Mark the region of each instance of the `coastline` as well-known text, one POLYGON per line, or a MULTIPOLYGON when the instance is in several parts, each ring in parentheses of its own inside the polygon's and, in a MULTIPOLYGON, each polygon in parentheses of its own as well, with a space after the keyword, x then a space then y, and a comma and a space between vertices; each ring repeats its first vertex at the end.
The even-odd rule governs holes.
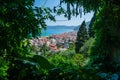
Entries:
POLYGON ((62 26, 58 25, 60 26, 47 26, 45 30, 42 30, 42 34, 40 35, 44 36, 48 36, 56 34, 62 34, 68 32, 72 32, 76 30, 74 29, 78 26, 62 26))

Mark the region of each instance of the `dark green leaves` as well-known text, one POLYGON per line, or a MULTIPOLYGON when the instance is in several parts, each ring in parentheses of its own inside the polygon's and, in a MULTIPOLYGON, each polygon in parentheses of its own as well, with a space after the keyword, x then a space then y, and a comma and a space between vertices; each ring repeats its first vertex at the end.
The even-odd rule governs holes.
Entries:
POLYGON ((47 59, 42 56, 38 55, 34 55, 36 56, 33 56, 33 61, 38 63, 39 64, 41 68, 46 69, 47 69, 47 70, 52 68, 52 66, 48 61, 47 59))
POLYGON ((77 37, 75 45, 76 46, 75 50, 77 54, 78 53, 80 52, 80 49, 88 38, 88 33, 86 28, 86 24, 84 20, 79 28, 78 32, 77 33, 77 37))
MULTIPOLYGON (((45 62, 45 59, 41 58, 44 61, 40 62, 38 62, 35 57, 35 60, 37 62, 27 60, 26 54, 30 54, 30 50, 27 48, 30 46, 22 46, 24 45, 23 41, 26 37, 28 39, 31 34, 33 38, 39 36, 40 32, 43 28, 46 28, 46 25, 45 20, 49 19, 55 21, 54 15, 53 17, 52 14, 52 10, 49 8, 33 7, 34 0, 12 0, 14 1, 6 0, 0 0, 0 46, 0 56, 5 58, 3 59, 0 58, 0 62, 2 59, 4 63, 4 59, 5 60, 10 63, 9 70, 8 72, 10 80, 22 80, 19 78, 20 79, 15 78, 18 76, 17 73, 19 73, 19 70, 22 69, 22 71, 20 71, 20 74, 27 74, 28 72, 33 71, 33 72, 36 71, 37 67, 43 67, 46 69, 49 69, 47 68, 49 64, 47 61, 45 62), (14 60, 17 58, 19 58, 18 62, 17 64, 14 60), (45 66, 45 68, 42 62, 44 62, 48 64, 45 66), (33 69, 32 71, 31 68, 33 69), (16 72, 13 71, 15 70, 16 72), (22 65, 24 66, 21 66, 22 65)), ((0 67, 0 68, 4 68, 5 70, 1 69, 3 70, 3 75, 0 74, 2 76, 6 76, 6 68, 3 67, 7 65, 5 64, 0 67)), ((38 56, 37 58, 40 60, 40 59, 38 56)), ((25 75, 21 75, 19 76, 23 76, 25 75)), ((32 73, 28 74, 31 75, 32 73)))

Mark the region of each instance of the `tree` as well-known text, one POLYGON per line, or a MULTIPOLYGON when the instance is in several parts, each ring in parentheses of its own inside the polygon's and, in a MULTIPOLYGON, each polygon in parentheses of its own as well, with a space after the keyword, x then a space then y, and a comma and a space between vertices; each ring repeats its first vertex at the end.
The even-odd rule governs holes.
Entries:
MULTIPOLYGON (((42 29, 46 27, 45 21, 46 19, 55 20, 53 16, 51 14, 51 9, 48 8, 36 7, 32 4, 34 4, 34 0, 12 0, 14 1, 6 0, 0 0, 0 46, 0 60, 4 60, 4 62, 8 62, 9 64, 9 65, 7 64, 0 66, 0 69, 5 66, 7 65, 9 67, 5 69, 6 70, 3 72, 8 72, 9 78, 12 77, 11 79, 14 80, 16 80, 12 78, 14 77, 12 73, 10 72, 16 65, 15 60, 19 58, 22 59, 26 59, 26 54, 29 54, 28 46, 26 46, 24 41, 26 37, 28 39, 31 33, 33 37, 35 37, 39 35, 41 30, 42 29), (7 71, 6 71, 7 69, 9 70, 7 71)), ((5 79, 4 76, 4 74, 2 75, 0 75, 0 80, 1 78, 5 79)), ((1 62, 0 64, 2 64, 1 62)), ((27 43, 27 40, 26 41, 27 43)))
POLYGON ((85 21, 83 21, 77 33, 77 37, 75 45, 76 47, 75 48, 75 52, 78 53, 80 52, 80 49, 83 45, 87 39, 88 37, 86 26, 86 25, 85 21))
POLYGON ((94 32, 94 27, 93 27, 96 17, 96 12, 95 12, 90 22, 88 30, 89 36, 90 37, 94 37, 95 31, 94 32))
POLYGON ((120 60, 119 61, 120 56, 119 53, 120 53, 119 49, 120 51, 120 46, 117 44, 120 44, 120 38, 118 32, 120 31, 119 26, 118 28, 120 18, 119 15, 120 11, 120 7, 117 5, 113 3, 108 3, 110 4, 106 4, 104 7, 104 8, 101 9, 99 13, 96 14, 97 20, 96 18, 94 26, 95 30, 95 41, 94 45, 96 46, 92 47, 91 51, 91 55, 94 56, 98 56, 99 54, 99 57, 94 59, 94 63, 96 64, 97 63, 103 62, 106 67, 105 66, 104 70, 111 71, 111 69, 116 70, 116 67, 110 66, 112 67, 108 67, 112 64, 111 63, 117 64, 115 63, 119 64, 120 60), (102 16, 103 15, 105 16, 102 16))
MULTIPOLYGON (((72 13, 73 13, 72 10, 73 8, 74 9, 76 14, 79 15, 83 12, 86 13, 92 11, 96 12, 96 19, 95 19, 93 27, 94 27, 95 35, 95 40, 94 45, 91 49, 91 51, 90 53, 93 58, 91 58, 94 64, 94 60, 97 63, 103 63, 105 65, 104 70, 111 71, 110 67, 109 67, 111 63, 110 62, 116 63, 119 64, 120 62, 120 46, 117 44, 120 44, 120 38, 119 34, 120 30, 119 26, 120 16, 119 17, 120 12, 120 8, 119 3, 120 5, 120 0, 95 0, 97 1, 91 0, 64 0, 60 1, 64 4, 64 3, 66 4, 70 4, 66 6, 74 6, 72 7, 74 8, 70 7, 70 9, 67 9, 72 13), (81 11, 81 9, 82 9, 84 10, 81 11)), ((116 70, 118 69, 112 68, 112 65, 111 67, 112 69, 116 70)))

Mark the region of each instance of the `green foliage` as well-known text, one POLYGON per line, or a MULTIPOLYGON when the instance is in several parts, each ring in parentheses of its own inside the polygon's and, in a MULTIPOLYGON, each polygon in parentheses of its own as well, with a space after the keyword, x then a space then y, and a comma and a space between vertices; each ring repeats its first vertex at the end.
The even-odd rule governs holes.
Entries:
POLYGON ((17 0, 13 1, 7 1, 3 0, 5 1, 0 1, 0 16, 1 14, 0 19, 0 44, 3 46, 0 46, 0 53, 1 53, 0 55, 2 56, 6 53, 8 54, 5 56, 11 56, 11 58, 15 57, 19 57, 21 52, 22 48, 25 48, 24 47, 20 45, 24 43, 20 43, 26 38, 29 38, 31 34, 34 38, 35 37, 37 36, 40 35, 41 28, 42 29, 46 27, 45 20, 48 19, 55 21, 54 17, 51 14, 51 10, 49 8, 45 8, 33 7, 34 0, 26 1, 27 0, 21 1, 17 0))
POLYGON ((47 80, 95 80, 93 79, 98 80, 105 80, 103 79, 98 75, 95 73, 98 73, 94 70, 90 68, 90 70, 88 67, 84 68, 80 67, 82 68, 79 68, 79 70, 70 70, 65 72, 65 71, 60 68, 56 68, 52 69, 49 71, 49 76, 48 74, 47 80))
POLYGON ((38 55, 34 55, 32 59, 33 59, 33 61, 38 63, 39 64, 41 68, 45 69, 49 70, 48 69, 52 68, 52 66, 48 61, 47 59, 42 56, 38 55))
POLYGON ((68 54, 65 52, 62 53, 54 55, 47 59, 56 67, 59 67, 63 69, 63 70, 67 70, 68 71, 72 69, 77 69, 80 67, 78 66, 83 66, 87 63, 88 59, 85 60, 85 59, 82 54, 74 54, 76 53, 72 54, 74 53, 68 54))
MULTIPOLYGON (((30 54, 30 51, 29 42, 26 40, 31 37, 30 36, 31 34, 34 38, 35 37, 39 35, 40 35, 40 31, 46 27, 45 20, 48 19, 55 21, 54 16, 52 16, 50 8, 44 8, 34 7, 34 0, 16 0, 12 1, 4 0, 0 1, 0 45, 1 43, 0 50, 0 57, 4 57, 2 58, 0 58, 0 61, 4 61, 1 64, 0 69, 1 71, 0 76, 4 79, 6 79, 8 75, 8 79, 15 80, 21 80, 22 78, 20 79, 19 75, 26 76, 26 74, 31 71, 27 70, 28 72, 24 69, 23 69, 26 65, 27 64, 18 63, 14 62, 17 60, 15 59, 21 59, 22 61, 26 60, 28 54, 30 54), (20 68, 24 71, 20 72, 20 68), (9 64, 6 63, 9 62, 9 64), (19 66, 21 67, 19 68, 18 68, 19 66)), ((28 73, 31 75, 33 73, 28 73)), ((31 68, 26 68, 26 69, 30 69, 31 68)), ((29 60, 28 61, 29 63, 29 60)))
POLYGON ((120 48, 118 44, 120 43, 120 38, 118 34, 120 30, 118 26, 119 24, 120 17, 118 17, 118 16, 120 12, 120 10, 119 12, 120 8, 117 6, 113 4, 112 5, 108 4, 109 5, 105 5, 101 10, 100 8, 100 12, 97 14, 96 14, 97 16, 97 20, 96 18, 94 26, 95 30, 95 33, 96 31, 95 36, 96 36, 94 46, 95 44, 95 46, 91 48, 91 52, 90 52, 92 56, 91 61, 93 61, 93 65, 94 64, 102 63, 103 65, 101 66, 101 70, 109 72, 109 71, 113 72, 115 71, 117 72, 116 68, 112 66, 114 65, 111 64, 115 63, 113 64, 119 63, 119 50, 120 48), (104 15, 104 17, 100 17, 103 15, 104 15), (107 14, 110 13, 109 15, 107 14), (109 67, 110 66, 112 67, 109 67))
POLYGON ((88 38, 88 36, 86 26, 85 21, 83 21, 80 27, 78 32, 77 33, 77 38, 75 44, 75 52, 78 53, 80 52, 80 49, 88 38))
POLYGON ((7 80, 6 76, 7 77, 8 64, 10 64, 1 57, 0 58, 0 80, 7 80))
MULTIPOLYGON (((95 41, 93 45, 89 51, 91 58, 90 63, 97 65, 102 64, 102 65, 99 70, 104 72, 117 72, 118 67, 116 66, 117 67, 112 66, 117 63, 118 65, 120 62, 120 45, 119 47, 120 42, 120 38, 119 34, 120 30, 119 26, 120 16, 119 17, 120 11, 120 5, 119 7, 120 1, 118 0, 95 0, 97 1, 91 0, 62 0, 64 4, 65 3, 68 4, 69 2, 69 5, 73 5, 75 6, 79 5, 79 8, 76 7, 76 10, 80 9, 81 7, 85 8, 83 10, 84 13, 91 11, 94 11, 95 13, 93 18, 91 24, 90 30, 92 30, 96 33, 94 33, 95 41)), ((72 12, 71 8, 70 11, 72 12)), ((89 33, 91 33, 90 31, 89 33)), ((92 34, 93 36, 93 33, 92 34)), ((91 37, 91 34, 90 35, 91 37)), ((120 69, 120 66, 119 67, 120 69)))
POLYGON ((84 56, 90 56, 90 51, 92 46, 93 48, 95 39, 92 37, 88 39, 81 48, 80 51, 80 52, 84 54, 84 56))
POLYGON ((87 65, 89 61, 89 59, 87 58, 83 58, 85 57, 81 54, 71 54, 73 55, 69 54, 66 54, 66 52, 62 54, 61 53, 59 54, 53 55, 48 58, 49 61, 51 61, 49 62, 53 64, 55 68, 49 70, 47 77, 48 80, 54 80, 52 79, 57 80, 57 79, 60 80, 95 80, 93 79, 97 80, 101 80, 101 77, 98 75, 99 71, 97 68, 93 67, 87 65))
POLYGON ((96 12, 95 12, 90 22, 88 30, 89 36, 90 37, 94 37, 95 32, 93 27, 96 17, 96 12))
POLYGON ((20 80, 22 79, 23 80, 29 79, 32 80, 30 79, 35 80, 42 79, 46 74, 48 71, 48 70, 52 68, 52 66, 48 61, 48 60, 43 57, 38 55, 33 55, 35 56, 24 59, 17 59, 14 61, 14 65, 10 67, 12 67, 13 68, 9 69, 9 73, 13 73, 11 74, 9 74, 9 80, 17 80, 15 79, 20 80))
POLYGON ((57 55, 53 55, 55 56, 49 58, 49 61, 56 67, 60 67, 66 70, 67 68, 68 70, 75 67, 75 63, 73 59, 72 58, 67 55, 66 57, 66 55, 58 54, 57 55), (67 58, 69 57, 70 59, 67 58))
MULTIPOLYGON (((50 60, 49 61, 47 60, 43 57, 35 55, 29 54, 30 50, 27 41, 24 42, 24 39, 30 37, 30 33, 34 37, 38 36, 41 30, 42 29, 46 27, 45 20, 48 19, 55 21, 54 16, 51 15, 52 10, 48 8, 45 8, 33 7, 34 0, 16 0, 12 1, 4 0, 0 0, 0 53, 0 79, 3 80, 55 80, 59 80, 57 79, 66 80, 100 80, 98 73, 102 71, 105 72, 117 72, 120 68, 118 64, 119 62, 120 38, 119 34, 120 30, 119 26, 120 16, 119 17, 120 11, 120 5, 119 7, 120 1, 118 0, 99 0, 95 1, 91 0, 61 0, 60 6, 57 12, 58 16, 59 15, 64 12, 64 15, 70 19, 72 15, 76 16, 80 14, 81 17, 82 12, 87 13, 85 12, 90 12, 91 10, 96 11, 96 18, 93 25, 92 26, 95 32, 95 41, 94 45, 91 49, 90 51, 91 57, 91 63, 93 63, 93 66, 83 67, 85 68, 81 67, 87 63, 87 61, 84 62, 84 60, 83 56, 78 54, 66 55, 61 54, 57 55, 53 55, 53 57, 48 59, 50 60), (61 7, 63 3, 67 4, 67 10, 65 10, 61 7), (116 63, 117 67, 113 65, 116 63), (52 68, 54 67, 61 67, 59 68, 52 68), (53 66, 50 64, 51 62, 53 66)), ((81 46, 82 46, 84 41, 82 41, 81 46)))

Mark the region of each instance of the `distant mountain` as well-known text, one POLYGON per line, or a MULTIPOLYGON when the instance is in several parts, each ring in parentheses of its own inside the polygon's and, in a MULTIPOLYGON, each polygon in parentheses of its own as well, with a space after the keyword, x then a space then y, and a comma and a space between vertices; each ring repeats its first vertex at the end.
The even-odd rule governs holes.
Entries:
MULTIPOLYGON (((90 22, 90 21, 86 22, 86 27, 88 30, 90 22)), ((74 30, 78 31, 80 26, 80 25, 76 27, 75 26, 74 30)))
MULTIPOLYGON (((56 25, 54 26, 47 26, 47 28, 52 29, 72 29, 77 31, 77 29, 78 31, 80 26, 70 26, 60 25, 56 25)), ((87 22, 86 21, 86 25, 87 29, 88 29, 90 22, 91 21, 87 22)))
POLYGON ((63 29, 73 29, 73 31, 75 27, 78 27, 76 26, 69 26, 61 25, 58 25, 54 26, 47 26, 47 28, 52 29, 60 29, 58 28, 63 29))

